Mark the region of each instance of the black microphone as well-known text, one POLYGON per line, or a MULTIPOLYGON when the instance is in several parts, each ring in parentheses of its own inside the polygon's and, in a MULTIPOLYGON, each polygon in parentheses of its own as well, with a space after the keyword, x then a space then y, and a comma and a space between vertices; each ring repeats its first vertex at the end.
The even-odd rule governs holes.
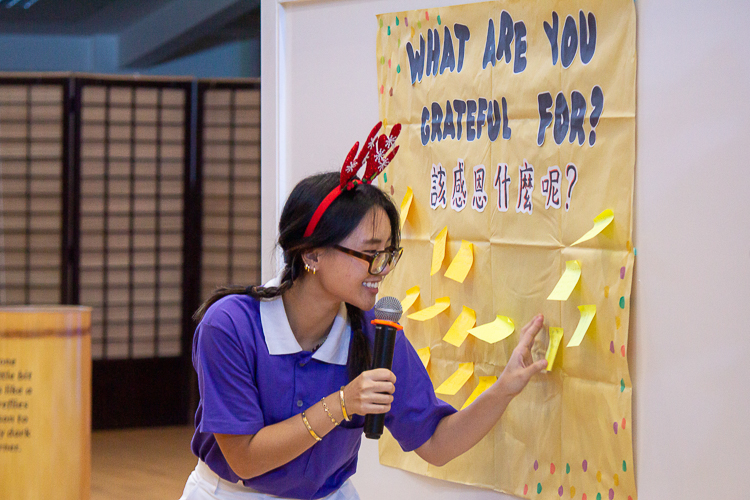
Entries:
MULTIPOLYGON (((400 301, 394 297, 382 297, 376 304, 374 308, 376 319, 370 322, 376 326, 373 360, 371 369, 382 368, 391 369, 392 365, 396 334, 402 327, 397 323, 402 314, 402 307, 400 301)), ((364 428, 365 436, 370 439, 379 439, 383 432, 385 414, 366 414, 364 428)))

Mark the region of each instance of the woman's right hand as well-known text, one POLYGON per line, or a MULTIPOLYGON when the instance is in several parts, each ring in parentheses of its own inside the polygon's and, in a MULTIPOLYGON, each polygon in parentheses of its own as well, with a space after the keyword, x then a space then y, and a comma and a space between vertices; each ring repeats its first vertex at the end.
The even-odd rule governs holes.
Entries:
POLYGON ((362 415, 387 413, 390 409, 395 389, 396 376, 389 370, 384 368, 379 368, 363 372, 344 388, 344 395, 346 408, 349 415, 357 414, 362 415))

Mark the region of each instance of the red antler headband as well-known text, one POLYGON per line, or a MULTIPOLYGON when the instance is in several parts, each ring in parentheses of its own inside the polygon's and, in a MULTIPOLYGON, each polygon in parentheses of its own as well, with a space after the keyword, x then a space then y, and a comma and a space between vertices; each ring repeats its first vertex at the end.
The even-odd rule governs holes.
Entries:
POLYGON ((386 157, 387 152, 395 143, 401 129, 401 124, 395 124, 389 135, 383 134, 376 136, 383 122, 378 122, 370 133, 361 151, 357 154, 359 142, 355 143, 342 166, 339 185, 328 194, 316 209, 305 230, 304 237, 310 237, 323 214, 335 199, 345 191, 353 190, 358 184, 370 184, 385 168, 392 160, 400 147, 396 146, 386 157), (362 179, 356 178, 357 173, 366 162, 366 168, 362 179))

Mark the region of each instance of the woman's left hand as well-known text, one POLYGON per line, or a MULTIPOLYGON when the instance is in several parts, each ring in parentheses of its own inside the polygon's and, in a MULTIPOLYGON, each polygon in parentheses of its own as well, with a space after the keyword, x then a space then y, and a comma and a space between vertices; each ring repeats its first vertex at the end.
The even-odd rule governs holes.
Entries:
POLYGON ((509 360, 498 382, 502 384, 509 395, 514 396, 521 392, 529 381, 531 377, 545 369, 547 365, 547 359, 542 359, 533 363, 531 350, 535 337, 542 327, 544 318, 540 313, 521 329, 521 338, 519 343, 513 351, 509 360))

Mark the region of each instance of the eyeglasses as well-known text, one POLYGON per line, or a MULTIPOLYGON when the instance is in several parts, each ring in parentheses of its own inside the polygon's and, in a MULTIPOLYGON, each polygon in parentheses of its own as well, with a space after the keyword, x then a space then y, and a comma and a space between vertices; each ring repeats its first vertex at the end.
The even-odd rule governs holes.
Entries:
POLYGON ((368 262, 369 266, 368 272, 372 275, 380 275, 390 265, 391 268, 395 267, 399 260, 403 252, 403 248, 398 248, 390 247, 383 250, 370 253, 365 253, 354 250, 338 245, 333 245, 334 248, 342 252, 353 256, 368 262))

